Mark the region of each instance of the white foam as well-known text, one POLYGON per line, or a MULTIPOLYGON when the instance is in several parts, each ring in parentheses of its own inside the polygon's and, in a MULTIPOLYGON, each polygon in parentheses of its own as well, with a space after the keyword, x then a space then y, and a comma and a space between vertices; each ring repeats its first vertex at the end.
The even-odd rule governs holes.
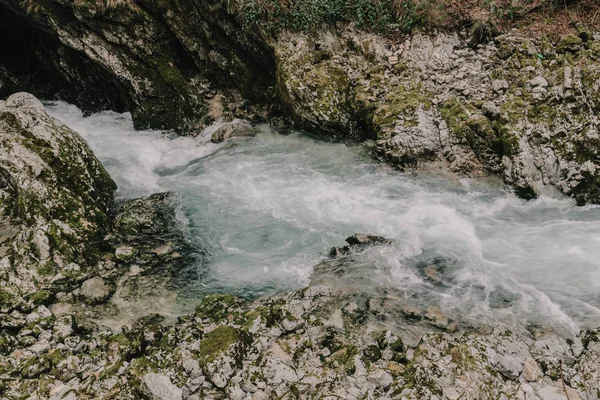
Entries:
POLYGON ((468 179, 452 181, 440 176, 409 176, 373 162, 370 157, 357 147, 315 141, 299 134, 279 135, 264 127, 256 137, 233 140, 217 145, 210 142, 211 128, 197 138, 173 138, 156 131, 134 131, 128 114, 105 112, 86 118, 73 106, 57 102, 46 105, 50 112, 83 135, 118 183, 120 197, 133 197, 161 190, 176 191, 181 197, 185 216, 189 221, 189 238, 207 247, 208 259, 196 268, 202 269, 202 281, 187 284, 185 289, 191 297, 218 290, 249 296, 299 288, 308 283, 313 267, 332 246, 341 244, 343 238, 357 232, 376 234, 396 239, 397 245, 365 252, 363 266, 370 285, 386 287, 426 301, 437 301, 446 312, 490 323, 511 321, 517 325, 543 322, 572 333, 582 326, 600 325, 600 208, 596 206, 576 207, 573 201, 551 195, 529 202, 516 198, 495 181, 468 179), (439 288, 427 280, 415 266, 416 260, 437 258, 453 263, 445 272, 451 283, 439 288))

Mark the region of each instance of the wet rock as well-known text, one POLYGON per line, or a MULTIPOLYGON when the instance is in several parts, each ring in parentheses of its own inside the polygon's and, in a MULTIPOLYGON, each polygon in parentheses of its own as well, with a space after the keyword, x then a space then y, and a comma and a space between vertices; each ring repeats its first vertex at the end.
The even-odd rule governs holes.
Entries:
POLYGON ((117 246, 116 255, 121 262, 142 267, 147 272, 151 271, 169 274, 190 262, 192 254, 192 247, 184 238, 177 215, 180 202, 174 193, 157 193, 146 197, 127 201, 120 205, 114 221, 114 241, 117 246))
POLYGON ((330 251, 330 257, 338 257, 349 254, 353 251, 360 251, 370 246, 385 245, 389 245, 393 243, 393 241, 389 239, 380 236, 364 234, 356 234, 345 239, 349 246, 339 247, 333 247, 330 251))
POLYGON ((143 386, 146 393, 151 400, 180 400, 183 398, 181 389, 171 383, 171 380, 166 376, 162 374, 148 373, 141 378, 143 386))
POLYGON ((232 137, 249 136, 253 134, 255 130, 248 122, 239 121, 235 122, 226 123, 222 125, 212 134, 211 141, 214 143, 219 143, 232 137))

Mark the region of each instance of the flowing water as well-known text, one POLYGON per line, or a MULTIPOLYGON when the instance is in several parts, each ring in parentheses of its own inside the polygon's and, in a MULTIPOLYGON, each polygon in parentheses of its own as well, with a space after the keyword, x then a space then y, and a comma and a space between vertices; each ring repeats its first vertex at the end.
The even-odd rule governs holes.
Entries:
POLYGON ((197 137, 172 138, 158 131, 134 131, 129 114, 104 112, 85 118, 76 107, 60 102, 47 103, 48 111, 84 136, 119 186, 118 197, 129 198, 169 190, 180 194, 189 240, 206 250, 206 255, 193 267, 199 279, 179 283, 179 300, 183 309, 197 302, 205 293, 226 292, 250 298, 309 285, 313 266, 325 257, 331 247, 342 245, 345 237, 358 232, 374 234, 396 239, 392 246, 371 249, 361 254, 360 270, 329 284, 341 286, 358 286, 368 290, 391 290, 427 304, 438 304, 443 311, 476 322, 513 325, 542 324, 571 334, 584 327, 600 325, 600 206, 576 207, 572 201, 555 195, 528 202, 517 198, 496 181, 464 179, 422 174, 403 174, 372 160, 364 147, 321 142, 300 133, 281 135, 264 126, 255 137, 231 140, 221 144, 210 143, 210 128, 197 137), (432 265, 436 280, 428 279, 422 267, 432 265))

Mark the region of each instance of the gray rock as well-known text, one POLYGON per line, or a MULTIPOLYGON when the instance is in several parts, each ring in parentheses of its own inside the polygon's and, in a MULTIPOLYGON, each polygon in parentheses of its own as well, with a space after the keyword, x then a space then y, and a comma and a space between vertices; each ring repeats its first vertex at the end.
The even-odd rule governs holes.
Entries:
POLYGON ((523 379, 528 382, 535 382, 541 377, 543 373, 536 361, 532 358, 528 358, 525 362, 523 366, 523 379))
POLYGON ((214 143, 219 143, 223 141, 233 137, 248 136, 254 134, 255 130, 249 123, 242 121, 233 121, 235 122, 226 123, 222 125, 212 134, 211 141, 214 143))
POLYGON ((392 375, 382 369, 378 369, 369 373, 368 380, 380 388, 387 388, 392 384, 393 380, 392 375))
POLYGON ((53 331, 53 336, 57 341, 62 342, 66 337, 70 336, 74 333, 75 325, 75 318, 71 315, 66 315, 57 319, 54 324, 53 331))
POLYGON ((103 279, 99 277, 94 277, 87 280, 82 284, 81 289, 81 294, 86 302, 93 304, 97 304, 101 303, 105 301, 110 297, 111 293, 111 287, 107 285, 103 279))
POLYGON ((536 87, 546 88, 548 87, 548 83, 546 79, 545 78, 541 76, 537 76, 537 77, 527 82, 530 86, 535 88, 536 87))
POLYGON ((486 101, 488 102, 483 103, 482 108, 484 112, 485 115, 493 119, 496 119, 500 114, 500 107, 498 107, 495 103, 491 101, 486 101))
POLYGON ((162 374, 150 373, 144 375, 141 379, 144 390, 151 400, 182 400, 182 389, 172 384, 170 379, 166 376, 162 374))
POLYGON ((509 88, 509 85, 507 81, 502 79, 498 80, 493 80, 492 83, 492 88, 494 92, 498 93, 503 91, 509 88))

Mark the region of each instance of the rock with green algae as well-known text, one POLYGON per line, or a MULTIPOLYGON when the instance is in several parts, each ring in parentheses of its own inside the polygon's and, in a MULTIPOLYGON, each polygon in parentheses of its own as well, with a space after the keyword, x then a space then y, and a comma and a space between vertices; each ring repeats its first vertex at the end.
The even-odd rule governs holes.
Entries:
MULTIPOLYGON (((142 319, 125 332, 116 334, 96 326, 86 329, 75 329, 72 320, 49 321, 51 331, 42 331, 38 341, 30 328, 22 328, 19 341, 0 339, 0 372, 3 376, 19 378, 5 380, 0 392, 6 398, 21 398, 24 391, 34 398, 50 398, 71 392, 75 398, 120 399, 143 398, 226 399, 287 398, 291 392, 297 398, 394 398, 419 399, 436 397, 469 398, 544 398, 545 394, 568 392, 570 398, 581 398, 600 389, 600 344, 598 330, 589 330, 567 339, 540 328, 515 332, 502 327, 489 328, 483 333, 470 328, 468 332, 447 333, 433 325, 419 327, 420 322, 407 323, 398 319, 388 293, 382 307, 367 307, 362 318, 356 319, 357 305, 365 301, 364 295, 348 290, 323 287, 310 287, 300 291, 277 295, 251 302, 221 296, 210 301, 211 305, 228 304, 239 317, 220 319, 217 324, 209 319, 205 307, 180 318, 172 326, 163 326, 154 318, 142 319), (276 303, 280 318, 251 317, 258 309, 272 309, 276 303), (292 314, 303 323, 293 330, 284 329, 285 315, 292 314), (245 332, 246 318, 252 319, 252 333, 245 332), (333 318, 340 320, 340 329, 329 325, 333 318)), ((366 301, 373 306, 377 299, 375 295, 366 301)))
POLYGON ((69 287, 85 275, 87 268, 95 263, 100 252, 98 244, 109 229, 109 211, 113 204, 113 197, 116 186, 84 140, 76 133, 46 113, 42 104, 32 95, 25 93, 17 93, 0 103, 0 172, 2 184, 0 190, 0 214, 18 232, 0 263, 0 272, 8 275, 0 292, 11 294, 3 296, 3 305, 20 303, 24 295, 30 292, 33 303, 45 303, 55 289, 69 287))

